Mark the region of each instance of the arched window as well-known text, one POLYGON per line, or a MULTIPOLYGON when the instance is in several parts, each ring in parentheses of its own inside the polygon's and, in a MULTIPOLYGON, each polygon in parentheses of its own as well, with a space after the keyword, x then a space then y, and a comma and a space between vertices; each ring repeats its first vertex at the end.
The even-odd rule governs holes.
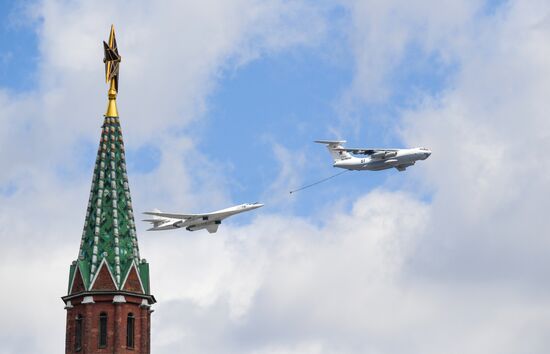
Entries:
POLYGON ((127 317, 127 339, 126 346, 129 348, 134 348, 134 342, 135 322, 135 318, 133 314, 129 313, 127 317))
POLYGON ((80 314, 78 314, 75 320, 75 351, 81 351, 82 347, 82 343, 83 325, 83 316, 80 314))
POLYGON ((105 348, 107 345, 107 320, 108 318, 106 312, 101 312, 99 318, 99 342, 98 344, 99 348, 105 348))

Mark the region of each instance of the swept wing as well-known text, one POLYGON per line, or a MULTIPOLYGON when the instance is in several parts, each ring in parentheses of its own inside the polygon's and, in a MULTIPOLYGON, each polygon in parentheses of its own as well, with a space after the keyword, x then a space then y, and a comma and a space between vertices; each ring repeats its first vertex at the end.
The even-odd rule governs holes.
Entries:
POLYGON ((385 153, 390 152, 396 152, 400 150, 400 149, 375 148, 345 148, 341 147, 343 148, 334 148, 334 150, 339 151, 345 151, 354 154, 371 155, 382 152, 385 153))
MULTIPOLYGON (((187 220, 191 220, 200 218, 205 217, 211 216, 214 214, 178 214, 159 212, 144 212, 144 214, 167 218, 176 219, 187 220)), ((143 220, 146 221, 150 221, 148 220, 143 220)))

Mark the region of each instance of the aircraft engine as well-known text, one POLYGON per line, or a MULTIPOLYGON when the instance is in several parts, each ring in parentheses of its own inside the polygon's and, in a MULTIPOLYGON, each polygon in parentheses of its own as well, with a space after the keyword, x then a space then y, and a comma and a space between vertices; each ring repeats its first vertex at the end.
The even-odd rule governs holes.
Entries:
MULTIPOLYGON (((207 223, 195 225, 191 225, 187 227, 186 226, 186 230, 191 231, 195 231, 199 230, 208 229, 212 226, 214 225, 219 225, 221 224, 221 220, 215 220, 207 223)), ((217 226, 216 227, 217 230, 217 226)))
POLYGON ((384 158, 385 156, 385 152, 383 151, 379 151, 374 153, 370 156, 373 158, 384 158))
POLYGON ((398 163, 398 160, 396 159, 387 159, 389 160, 385 160, 384 163, 384 164, 389 165, 394 165, 398 163))
POLYGON ((394 157, 398 154, 397 153, 396 151, 389 151, 391 152, 386 152, 384 156, 386 158, 394 157))
POLYGON ((183 221, 179 220, 180 221, 177 221, 173 223, 173 227, 179 228, 182 227, 183 221))

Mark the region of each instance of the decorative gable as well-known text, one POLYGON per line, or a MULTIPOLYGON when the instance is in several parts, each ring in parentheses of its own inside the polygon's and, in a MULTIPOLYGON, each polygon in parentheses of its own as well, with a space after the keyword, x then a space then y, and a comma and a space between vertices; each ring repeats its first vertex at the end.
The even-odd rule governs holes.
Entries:
POLYGON ((100 265, 99 269, 95 278, 90 286, 91 290, 117 290, 117 288, 113 277, 105 260, 104 259, 100 265))
POLYGON ((141 280, 137 271, 135 264, 133 264, 130 268, 125 281, 122 288, 125 292, 126 291, 144 294, 144 292, 141 280))
POLYGON ((72 294, 85 291, 85 287, 80 270, 77 266, 72 282, 72 287, 70 291, 70 294, 72 294))

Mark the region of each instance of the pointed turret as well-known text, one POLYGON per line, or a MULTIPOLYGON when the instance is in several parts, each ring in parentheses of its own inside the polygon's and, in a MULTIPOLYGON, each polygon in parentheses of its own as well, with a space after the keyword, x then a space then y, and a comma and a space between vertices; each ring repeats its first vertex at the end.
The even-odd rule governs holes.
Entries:
MULTIPOLYGON (((119 69, 121 58, 119 54, 114 29, 112 25, 108 43, 103 42, 105 55, 104 59, 106 80, 109 85, 108 97, 109 101, 107 111, 104 118, 93 175, 91 189, 78 257, 71 270, 75 275, 77 267, 86 290, 91 290, 98 275, 103 261, 114 281, 115 289, 123 289, 123 282, 127 277, 133 265, 137 268, 144 290, 148 293, 148 264, 140 259, 126 165, 123 137, 116 104, 116 98, 118 91, 119 69)), ((69 283, 69 294, 71 292, 74 275, 69 283)))
MULTIPOLYGON (((142 282, 147 283, 148 275, 147 263, 140 259, 126 165, 124 145, 119 117, 105 117, 104 120, 94 169, 90 194, 78 256, 74 266, 79 268, 86 290, 90 290, 99 272, 100 266, 104 259, 108 271, 112 275, 117 289, 121 289, 132 265, 136 266, 142 282)), ((148 284, 144 284, 144 288, 148 292, 148 284)))

